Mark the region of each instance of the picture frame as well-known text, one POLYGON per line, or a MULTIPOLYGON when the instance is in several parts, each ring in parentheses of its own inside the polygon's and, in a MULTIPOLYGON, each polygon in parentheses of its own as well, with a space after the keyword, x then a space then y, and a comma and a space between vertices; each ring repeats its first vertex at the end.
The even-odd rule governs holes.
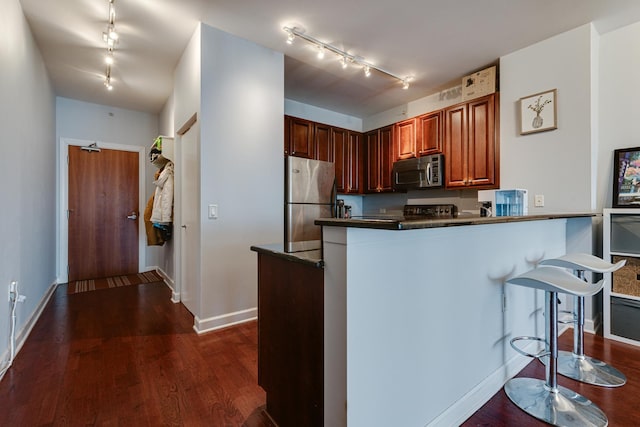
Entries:
POLYGON ((631 148, 619 149, 614 150, 613 185, 613 195, 612 208, 640 208, 640 147, 631 148))
POLYGON ((553 89, 524 97, 519 99, 520 121, 520 135, 524 135, 534 133, 548 131, 557 129, 557 89, 553 89))

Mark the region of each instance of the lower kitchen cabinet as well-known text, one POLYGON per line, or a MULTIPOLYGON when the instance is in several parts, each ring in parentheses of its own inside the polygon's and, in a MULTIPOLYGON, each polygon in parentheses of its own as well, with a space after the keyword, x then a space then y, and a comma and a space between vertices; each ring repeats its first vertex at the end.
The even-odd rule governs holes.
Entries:
POLYGON ((497 94, 490 95, 444 109, 445 175, 446 189, 467 188, 499 188, 499 162, 498 149, 499 143, 497 119, 499 115, 497 108, 499 104, 496 100, 497 94))
POLYGON ((267 412, 280 427, 297 426, 322 426, 324 414, 324 347, 323 343, 324 323, 324 269, 262 253, 258 253, 258 383, 266 392, 267 412))
POLYGON ((366 167, 367 167, 365 193, 374 193, 389 192, 393 191, 392 186, 392 167, 394 159, 394 126, 392 125, 365 133, 366 167))

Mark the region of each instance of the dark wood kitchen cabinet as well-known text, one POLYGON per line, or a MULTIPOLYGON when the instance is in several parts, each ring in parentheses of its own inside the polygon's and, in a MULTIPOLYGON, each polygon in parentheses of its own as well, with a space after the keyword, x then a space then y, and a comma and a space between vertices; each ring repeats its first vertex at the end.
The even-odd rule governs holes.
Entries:
POLYGON ((418 123, 417 118, 412 118, 395 124, 395 160, 407 159, 416 157, 417 153, 417 137, 418 123))
POLYGON ((390 125, 373 131, 367 132, 365 136, 366 163, 367 167, 365 192, 371 193, 392 192, 392 179, 391 175, 394 158, 394 125, 390 125))
POLYGON ((361 193, 362 188, 363 172, 362 161, 363 155, 362 134, 358 132, 354 132, 343 129, 333 128, 334 154, 334 161, 336 169, 336 174, 337 192, 343 194, 354 194, 361 193))
POLYGON ((319 123, 314 123, 314 140, 315 152, 314 159, 323 161, 332 162, 334 161, 334 145, 332 135, 332 128, 331 126, 319 123))
POLYGON ((289 116, 285 116, 285 153, 293 156, 307 158, 311 159, 315 158, 316 152, 315 146, 314 131, 315 123, 311 121, 289 116))
POLYGON ((447 189, 468 188, 499 188, 499 160, 497 156, 499 143, 497 119, 499 115, 496 109, 499 104, 496 100, 497 94, 492 94, 475 100, 449 107, 444 110, 445 172, 447 189))
POLYGON ((269 415, 280 426, 322 426, 324 417, 324 273, 323 269, 258 252, 258 383, 266 391, 266 408, 269 415))
POLYGON ((285 135, 284 154, 331 162, 335 163, 337 192, 343 194, 358 194, 363 192, 363 173, 364 169, 363 162, 363 137, 362 133, 289 116, 285 116, 285 135))
POLYGON ((439 154, 443 152, 442 133, 443 128, 442 123, 442 111, 437 111, 422 115, 417 118, 417 125, 416 148, 418 156, 424 156, 428 155, 439 154))

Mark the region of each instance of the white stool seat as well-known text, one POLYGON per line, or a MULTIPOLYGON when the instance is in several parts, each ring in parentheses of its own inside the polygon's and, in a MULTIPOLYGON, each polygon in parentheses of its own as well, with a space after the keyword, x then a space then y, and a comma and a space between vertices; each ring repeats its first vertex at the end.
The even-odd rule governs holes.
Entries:
MULTIPOLYGON (((559 351, 558 358, 558 373, 572 379, 589 384, 606 387, 618 387, 626 384, 626 378, 624 374, 614 367, 597 359, 584 355, 584 327, 585 321, 584 296, 577 295, 574 299, 573 321, 574 325, 574 336, 573 351, 559 351)), ((588 271, 596 273, 610 273, 618 270, 626 264, 626 259, 613 264, 593 255, 585 253, 571 253, 558 258, 542 260, 539 265, 550 266, 573 270, 575 275, 580 279, 585 280, 584 272, 588 271)), ((547 362, 547 358, 540 358, 543 363, 547 362)))
POLYGON ((614 264, 606 261, 593 255, 585 253, 571 253, 558 258, 547 259, 540 262, 540 265, 547 265, 566 268, 568 269, 590 271, 598 273, 606 273, 615 271, 625 266, 626 260, 622 260, 614 264))
MULTIPOLYGON (((599 292, 604 287, 604 279, 597 283, 587 283, 563 269, 542 266, 505 281, 507 283, 545 291, 546 350, 544 354, 547 359, 546 378, 542 380, 534 378, 513 378, 504 385, 504 392, 514 404, 532 416, 553 425, 568 427, 604 427, 608 425, 607 415, 590 400, 571 390, 557 384, 558 341, 558 330, 557 323, 558 309, 557 296, 559 292, 581 297, 590 296, 599 292)), ((511 344, 520 339, 530 339, 530 337, 516 337, 511 340, 511 344)), ((539 358, 543 355, 531 355, 539 358)))
POLYGON ((577 296, 592 296, 599 292, 604 286, 604 280, 594 283, 586 283, 573 275, 564 270, 551 267, 539 267, 506 281, 508 283, 538 289, 550 292, 565 293, 577 296))

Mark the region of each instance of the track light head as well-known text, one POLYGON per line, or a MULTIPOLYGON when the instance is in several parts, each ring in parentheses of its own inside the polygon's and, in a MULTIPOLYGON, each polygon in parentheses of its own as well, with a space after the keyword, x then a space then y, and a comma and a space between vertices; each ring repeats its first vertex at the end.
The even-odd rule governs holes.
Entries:
POLYGON ((404 78, 381 68, 370 64, 360 57, 349 53, 340 49, 335 46, 323 42, 307 34, 302 30, 296 27, 286 26, 282 28, 287 34, 287 43, 292 44, 295 39, 299 38, 312 45, 317 49, 317 56, 319 60, 325 57, 326 50, 338 56, 343 69, 347 68, 349 62, 355 63, 358 66, 362 66, 366 77, 371 76, 371 68, 381 73, 397 80, 402 84, 403 89, 408 89, 411 77, 404 78))

